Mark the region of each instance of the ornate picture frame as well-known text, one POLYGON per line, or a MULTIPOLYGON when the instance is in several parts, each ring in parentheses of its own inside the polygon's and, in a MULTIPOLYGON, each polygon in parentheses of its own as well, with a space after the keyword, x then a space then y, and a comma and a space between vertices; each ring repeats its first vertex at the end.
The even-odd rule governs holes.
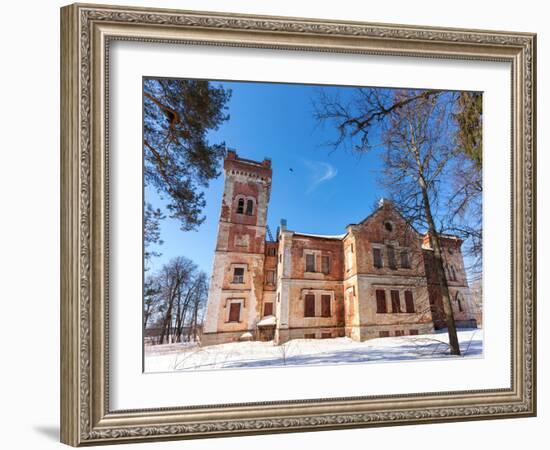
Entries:
POLYGON ((61 436, 62 442, 74 446, 170 439, 185 439, 252 434, 308 431, 362 427, 535 416, 536 412, 536 157, 536 35, 524 33, 424 27, 218 13, 75 4, 61 8, 61 436), (496 389, 362 397, 320 399, 115 411, 109 407, 109 316, 108 161, 108 70, 110 44, 117 40, 169 43, 199 43, 204 45, 454 59, 470 61, 500 61, 511 63, 512 220, 511 387, 496 389))

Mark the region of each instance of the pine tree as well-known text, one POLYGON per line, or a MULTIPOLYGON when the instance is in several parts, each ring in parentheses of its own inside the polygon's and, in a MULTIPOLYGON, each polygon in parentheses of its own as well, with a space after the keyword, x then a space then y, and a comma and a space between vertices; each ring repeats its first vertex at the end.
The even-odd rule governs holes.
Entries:
POLYGON ((170 217, 179 220, 182 230, 187 231, 195 229, 204 221, 202 211, 205 205, 203 189, 207 187, 210 181, 219 175, 219 167, 226 150, 224 143, 209 143, 208 134, 230 118, 226 111, 231 92, 204 80, 166 79, 147 79, 144 83, 144 186, 154 188, 167 201, 166 208, 170 217))

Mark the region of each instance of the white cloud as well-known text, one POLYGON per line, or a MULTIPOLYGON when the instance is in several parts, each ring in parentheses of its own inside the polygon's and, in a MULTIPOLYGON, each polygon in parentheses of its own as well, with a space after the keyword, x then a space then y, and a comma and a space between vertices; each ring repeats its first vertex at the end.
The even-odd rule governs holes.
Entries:
POLYGON ((319 185, 332 179, 336 176, 338 172, 336 168, 330 164, 326 162, 310 160, 303 160, 304 164, 310 172, 310 178, 309 185, 305 193, 309 193, 315 190, 319 185))

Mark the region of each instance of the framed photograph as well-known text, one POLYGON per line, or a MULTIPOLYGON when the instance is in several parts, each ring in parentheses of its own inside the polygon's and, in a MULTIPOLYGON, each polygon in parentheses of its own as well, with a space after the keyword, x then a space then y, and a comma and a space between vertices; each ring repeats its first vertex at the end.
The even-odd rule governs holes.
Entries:
POLYGON ((74 446, 130 442, 535 416, 536 412, 535 259, 536 35, 529 33, 458 29, 77 4, 61 8, 61 228, 61 441, 74 446))

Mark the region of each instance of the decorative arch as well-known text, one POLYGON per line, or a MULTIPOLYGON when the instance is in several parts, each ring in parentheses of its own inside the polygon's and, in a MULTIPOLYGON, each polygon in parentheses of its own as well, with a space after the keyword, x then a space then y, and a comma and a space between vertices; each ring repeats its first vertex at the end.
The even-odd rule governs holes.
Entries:
POLYGON ((456 273, 455 269, 453 265, 450 265, 451 277, 452 280, 455 281, 457 280, 456 273))
POLYGON ((457 303, 458 308, 459 312, 463 312, 464 310, 464 298, 460 292, 457 292, 455 296, 455 300, 457 303))
POLYGON ((235 198, 235 210, 237 214, 241 214, 251 216, 255 215, 256 205, 256 200, 254 197, 246 196, 242 194, 238 194, 235 198))
POLYGON ((245 202, 245 197, 240 195, 235 198, 236 206, 236 213, 239 214, 244 214, 245 202))
POLYGON ((253 198, 247 197, 246 202, 246 210, 245 214, 250 216, 254 215, 255 206, 255 202, 253 198))

